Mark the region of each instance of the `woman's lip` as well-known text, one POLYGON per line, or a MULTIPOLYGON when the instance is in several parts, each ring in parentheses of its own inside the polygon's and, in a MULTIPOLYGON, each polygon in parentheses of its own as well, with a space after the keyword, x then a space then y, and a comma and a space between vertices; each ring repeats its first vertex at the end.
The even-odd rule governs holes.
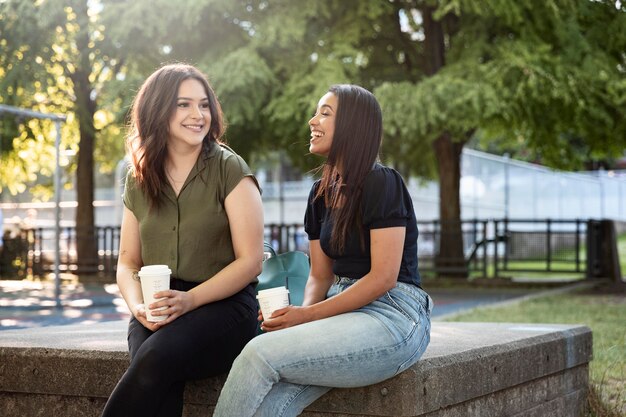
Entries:
POLYGON ((185 128, 196 132, 201 132, 204 128, 204 126, 196 125, 183 125, 185 128))

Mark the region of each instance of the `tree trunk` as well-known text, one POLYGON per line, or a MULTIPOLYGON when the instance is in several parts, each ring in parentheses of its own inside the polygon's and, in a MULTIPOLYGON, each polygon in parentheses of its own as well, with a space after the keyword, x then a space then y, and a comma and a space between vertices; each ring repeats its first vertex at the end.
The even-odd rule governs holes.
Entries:
POLYGON ((461 223, 460 190, 460 179, 461 157, 464 141, 460 142, 453 141, 449 134, 445 133, 438 137, 433 143, 438 168, 440 201, 439 205, 440 231, 439 249, 436 259, 436 270, 440 276, 467 278, 468 270, 464 255, 463 238, 461 223))
MULTIPOLYGON (((436 158, 439 177, 440 202, 439 207, 439 217, 441 225, 439 247, 435 262, 438 275, 465 278, 469 275, 464 256, 461 220, 459 187, 460 189, 460 168, 461 154, 465 141, 454 142, 448 132, 443 132, 433 143, 436 158)), ((435 7, 425 5, 422 9, 423 24, 425 36, 426 75, 435 75, 445 64, 445 35, 442 22, 433 18, 435 7)))
POLYGON ((93 273, 97 271, 98 258, 97 253, 95 229, 95 220, 93 204, 94 199, 93 160, 94 139, 93 128, 93 115, 90 123, 86 120, 80 120, 80 140, 76 175, 77 179, 76 241, 78 274, 85 273, 93 273))
POLYGON ((424 6, 422 9, 423 25, 425 37, 424 43, 426 59, 426 66, 425 71, 427 75, 433 75, 439 71, 445 64, 445 53, 444 30, 440 20, 434 20, 433 15, 436 8, 431 6, 424 6))
POLYGON ((94 151, 95 135, 94 116, 96 109, 96 102, 92 95, 92 86, 89 80, 89 75, 91 71, 91 63, 89 57, 89 18, 87 12, 87 2, 81 2, 77 15, 81 22, 81 28, 76 37, 77 49, 80 53, 79 64, 72 73, 72 77, 76 99, 75 110, 78 117, 80 137, 76 176, 77 192, 76 231, 77 273, 97 273, 98 258, 96 241, 94 211, 93 205, 94 197, 94 180, 93 176, 94 164, 94 151))

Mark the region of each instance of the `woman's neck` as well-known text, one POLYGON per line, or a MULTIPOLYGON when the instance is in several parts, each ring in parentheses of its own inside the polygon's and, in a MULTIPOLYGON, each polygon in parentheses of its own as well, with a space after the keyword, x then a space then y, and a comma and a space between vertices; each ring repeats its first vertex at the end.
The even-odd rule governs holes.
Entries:
POLYGON ((165 163, 165 172, 169 182, 177 195, 179 194, 191 171, 195 165, 202 148, 200 147, 197 149, 189 149, 188 151, 184 152, 179 151, 168 148, 168 154, 165 163))
POLYGON ((195 164, 202 149, 202 146, 192 147, 181 149, 168 146, 167 150, 166 167, 172 170, 190 170, 195 164))

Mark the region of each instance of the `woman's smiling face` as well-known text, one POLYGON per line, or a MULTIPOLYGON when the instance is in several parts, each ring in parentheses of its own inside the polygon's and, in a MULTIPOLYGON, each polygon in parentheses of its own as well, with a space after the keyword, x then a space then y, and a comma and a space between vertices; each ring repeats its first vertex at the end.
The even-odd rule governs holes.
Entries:
POLYGON ((176 108, 170 119, 170 138, 169 145, 180 146, 180 145, 194 147, 201 146, 203 139, 208 133, 211 123, 211 114, 209 106, 209 100, 203 85, 196 79, 191 78, 185 80, 180 84, 178 92, 176 108))
POLYGON ((336 115, 338 104, 338 99, 335 94, 328 92, 319 101, 315 115, 309 121, 311 133, 310 145, 309 149, 311 153, 322 156, 328 156, 332 145, 335 128, 336 115))

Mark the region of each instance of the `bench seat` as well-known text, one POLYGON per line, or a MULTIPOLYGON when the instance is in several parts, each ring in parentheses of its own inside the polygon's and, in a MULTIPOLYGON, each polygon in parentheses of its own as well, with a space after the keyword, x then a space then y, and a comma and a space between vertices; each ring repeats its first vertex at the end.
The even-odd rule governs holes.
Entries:
MULTIPOLYGON (((584 410, 588 384, 588 366, 592 353, 592 336, 589 327, 574 325, 467 323, 432 322, 431 343, 420 361, 400 375, 378 384, 361 388, 332 390, 307 408, 302 415, 307 417, 402 416, 452 417, 471 416, 482 417, 521 416, 580 416, 584 410)), ((43 416, 98 417, 108 396, 128 365, 125 321, 89 324, 0 331, 0 415, 6 417, 43 416)), ((224 381, 225 375, 186 384, 184 417, 210 416, 224 381)))

